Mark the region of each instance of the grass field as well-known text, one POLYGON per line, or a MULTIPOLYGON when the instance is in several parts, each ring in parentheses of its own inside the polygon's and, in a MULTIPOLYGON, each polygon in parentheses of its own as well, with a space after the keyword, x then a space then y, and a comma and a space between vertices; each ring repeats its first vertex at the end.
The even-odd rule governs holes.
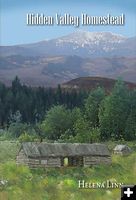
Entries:
MULTIPOLYGON (((0 144, 0 181, 1 179, 0 188, 0 200, 63 200, 120 200, 120 189, 110 189, 106 188, 100 189, 78 189, 78 180, 84 180, 87 182, 103 182, 107 180, 114 182, 128 184, 132 184, 136 183, 136 143, 134 142, 129 143, 133 150, 132 154, 126 157, 112 155, 112 165, 108 166, 101 165, 89 168, 65 168, 59 169, 31 170, 25 166, 16 166, 15 160, 16 154, 20 146, 21 145, 17 142, 2 141, 0 144)), ((111 150, 115 146, 115 142, 109 142, 108 145, 111 150)))

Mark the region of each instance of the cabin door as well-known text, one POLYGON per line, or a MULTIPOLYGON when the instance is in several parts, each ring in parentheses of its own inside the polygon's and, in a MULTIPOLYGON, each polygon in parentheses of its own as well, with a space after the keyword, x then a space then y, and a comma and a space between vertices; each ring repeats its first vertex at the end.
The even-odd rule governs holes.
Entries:
POLYGON ((79 156, 81 157, 65 157, 61 159, 61 166, 68 167, 77 166, 81 167, 79 166, 83 166, 83 157, 79 156))

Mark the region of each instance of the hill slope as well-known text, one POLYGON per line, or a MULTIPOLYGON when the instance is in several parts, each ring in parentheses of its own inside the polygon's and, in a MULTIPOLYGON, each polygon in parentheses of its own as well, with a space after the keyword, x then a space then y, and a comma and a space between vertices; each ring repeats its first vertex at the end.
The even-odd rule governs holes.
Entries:
POLYGON ((131 82, 136 82, 136 57, 131 57, 97 58, 92 59, 88 58, 83 58, 76 56, 63 56, 43 57, 17 56, 0 57, 0 81, 10 86, 12 80, 14 79, 16 75, 20 78, 22 83, 33 86, 56 87, 57 84, 61 84, 76 78, 83 77, 103 77, 116 79, 121 76, 123 80, 131 82))
MULTIPOLYGON (((62 88, 71 89, 78 89, 91 90, 97 88, 99 86, 105 88, 107 92, 111 91, 114 86, 114 85, 116 81, 117 80, 107 78, 97 77, 82 77, 80 78, 74 79, 66 83, 62 84, 62 88)), ((136 89, 136 84, 128 82, 125 82, 126 86, 131 89, 136 89)))

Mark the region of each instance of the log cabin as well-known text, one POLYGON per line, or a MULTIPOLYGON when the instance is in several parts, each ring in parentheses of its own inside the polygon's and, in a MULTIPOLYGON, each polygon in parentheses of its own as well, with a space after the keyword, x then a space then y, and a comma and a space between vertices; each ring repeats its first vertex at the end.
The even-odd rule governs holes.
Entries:
POLYGON ((29 142, 25 142, 24 144, 23 142, 16 158, 16 162, 17 164, 21 164, 29 166, 31 168, 38 168, 59 167, 81 167, 79 166, 85 167, 89 167, 94 165, 105 164, 110 164, 111 162, 111 158, 110 153, 106 145, 102 144, 95 143, 93 144, 73 143, 46 143, 42 142, 42 143, 29 142))

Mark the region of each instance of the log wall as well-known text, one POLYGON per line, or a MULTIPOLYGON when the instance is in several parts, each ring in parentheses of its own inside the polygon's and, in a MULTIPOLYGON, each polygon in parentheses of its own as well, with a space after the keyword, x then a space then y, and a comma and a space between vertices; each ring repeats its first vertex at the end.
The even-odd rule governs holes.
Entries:
POLYGON ((21 164, 29 166, 31 168, 39 168, 54 167, 61 167, 61 159, 59 158, 48 157, 46 158, 28 158, 24 153, 23 149, 22 149, 17 156, 16 161, 16 162, 18 165, 21 164))
POLYGON ((85 156, 83 160, 84 162, 84 166, 86 167, 94 165, 103 164, 107 164, 105 165, 110 164, 111 164, 111 157, 108 157, 104 156, 106 157, 102 156, 85 156))
POLYGON ((23 149, 22 148, 16 158, 16 164, 20 164, 29 165, 27 164, 29 160, 25 154, 24 153, 23 149))
MULTIPOLYGON (((16 161, 16 162, 18 165, 21 164, 29 166, 31 168, 40 168, 57 167, 61 167, 63 166, 62 162, 62 158, 58 157, 53 157, 35 158, 28 158, 25 154, 22 148, 17 156, 16 161)), ((70 161, 69 165, 72 166, 83 166, 87 167, 100 164, 111 164, 111 157, 109 156, 85 156, 78 159, 73 157, 68 161, 70 161)))

